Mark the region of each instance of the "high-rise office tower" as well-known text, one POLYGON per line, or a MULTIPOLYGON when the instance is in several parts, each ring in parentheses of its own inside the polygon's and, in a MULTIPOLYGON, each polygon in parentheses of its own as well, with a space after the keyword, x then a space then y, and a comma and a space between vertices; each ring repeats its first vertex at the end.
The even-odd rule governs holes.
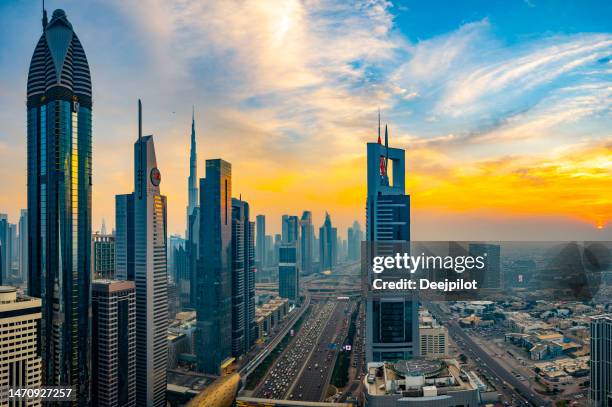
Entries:
POLYGON ((279 297, 288 298, 291 302, 296 303, 299 301, 299 257, 298 242, 296 241, 289 243, 282 243, 279 248, 279 262, 278 266, 279 280, 279 297))
POLYGON ((92 256, 93 272, 94 278, 115 278, 115 236, 111 235, 104 235, 100 233, 94 233, 92 236, 92 256))
MULTIPOLYGON (((385 144, 381 144, 379 123, 378 143, 367 143, 367 172, 366 239, 379 254, 393 255, 398 246, 407 244, 410 239, 410 197, 405 192, 405 150, 388 146, 388 133, 385 127, 385 144), (386 250, 390 252, 381 253, 386 250)), ((418 301, 411 294, 401 293, 379 293, 369 290, 366 297, 366 362, 379 361, 391 361, 407 359, 418 355, 418 301)))
POLYGON ((361 254, 361 243, 363 239, 363 233, 360 224, 356 221, 354 221, 353 225, 348 228, 347 237, 347 255, 349 261, 356 261, 360 260, 361 254))
POLYGON ((482 256, 486 258, 484 269, 464 275, 464 278, 468 276, 478 281, 478 287, 485 289, 502 289, 501 258, 501 245, 480 243, 472 243, 468 245, 468 251, 471 256, 475 257, 482 256))
POLYGON ((333 269, 336 263, 337 255, 337 229, 332 226, 330 215, 326 213, 324 224, 319 228, 319 246, 320 266, 322 271, 328 271, 333 269))
POLYGON ((12 250, 11 229, 7 214, 0 214, 0 284, 9 284, 11 277, 11 254, 12 250))
POLYGON ((290 243, 295 242, 299 240, 299 219, 297 216, 287 215, 282 215, 282 243, 290 243))
POLYGON ((188 180, 188 203, 186 211, 186 229, 185 236, 189 237, 189 226, 190 222, 189 219, 198 204, 197 167, 197 150, 196 145, 195 122, 195 110, 193 107, 192 114, 192 120, 190 146, 190 170, 188 180))
POLYGON ((190 306, 190 296, 189 287, 190 277, 189 258, 187 252, 186 246, 179 246, 173 250, 173 266, 176 273, 176 279, 177 294, 180 300, 181 308, 188 307, 190 306))
POLYGON ((254 273, 254 256, 252 223, 249 219, 249 206, 247 202, 233 197, 232 202, 232 354, 237 357, 247 352, 254 340, 255 304, 254 299, 255 290, 254 273))
POLYGON ((193 308, 197 308, 197 286, 198 264, 200 244, 200 207, 196 206, 189 218, 188 232, 186 244, 186 250, 188 266, 189 280, 181 280, 179 283, 179 288, 181 297, 188 297, 190 306, 193 308))
POLYGON ((43 32, 36 46, 30 63, 27 86, 27 149, 28 233, 30 237, 28 285, 29 294, 42 300, 41 342, 40 350, 44 361, 43 376, 45 385, 69 386, 73 388, 79 405, 89 404, 90 359, 91 201, 92 167, 92 97, 89 66, 82 46, 63 10, 54 10, 51 20, 47 22, 46 11, 43 15, 43 32))
POLYGON ((168 258, 168 275, 169 279, 173 282, 178 283, 178 279, 177 272, 175 268, 174 253, 178 247, 185 247, 186 241, 183 237, 177 234, 172 234, 169 238, 167 258, 168 258))
POLYGON ((273 263, 274 265, 278 265, 279 258, 279 250, 282 240, 282 235, 280 234, 275 234, 274 237, 274 246, 273 259, 273 263))
POLYGON ((266 235, 265 237, 266 259, 266 264, 267 266, 275 264, 274 263, 274 250, 275 246, 274 244, 273 237, 270 235, 266 235))
MULTIPOLYGON (((41 369, 42 361, 37 351, 38 345, 38 327, 41 317, 41 300, 37 298, 18 296, 16 288, 8 286, 0 286, 0 352, 2 356, 0 363, 0 387, 4 390, 10 388, 39 388, 42 384, 41 369)), ((3 391, 0 403, 7 406, 41 406, 40 400, 35 399, 20 401, 6 399, 3 391)))
POLYGON ((304 211, 300 220, 300 265, 301 273, 307 274, 312 272, 313 255, 314 233, 314 227, 312 221, 312 213, 309 211, 304 211))
POLYGON ((142 113, 141 104, 139 99, 139 131, 138 138, 134 145, 134 193, 116 196, 116 252, 117 264, 116 275, 117 279, 134 281, 136 292, 136 405, 165 406, 167 351, 167 317, 168 313, 167 296, 167 208, 166 197, 160 194, 161 174, 157 166, 153 135, 142 136, 142 113))
POLYGON ((258 267, 262 268, 267 265, 266 260, 267 253, 266 244, 266 220, 265 215, 256 215, 256 226, 257 230, 256 245, 256 262, 258 263, 258 267))
POLYGON ((135 285, 133 281, 126 281, 102 279, 92 281, 92 371, 96 374, 92 374, 92 404, 96 406, 121 407, 136 406, 136 314, 135 285))
POLYGON ((232 350, 231 342, 232 330, 232 250, 231 245, 232 231, 231 164, 220 159, 206 160, 206 177, 200 180, 200 246, 195 290, 197 319, 196 340, 196 351, 198 370, 205 373, 219 374, 221 365, 231 356, 232 350))
POLYGON ((608 314, 592 317, 590 325, 590 331, 591 335, 590 344, 590 355, 591 359, 590 370, 590 398, 592 407, 607 407, 612 405, 612 314, 608 314))
POLYGON ((20 214, 19 225, 19 273, 24 284, 24 287, 27 287, 28 265, 28 220, 27 209, 22 209, 20 214))

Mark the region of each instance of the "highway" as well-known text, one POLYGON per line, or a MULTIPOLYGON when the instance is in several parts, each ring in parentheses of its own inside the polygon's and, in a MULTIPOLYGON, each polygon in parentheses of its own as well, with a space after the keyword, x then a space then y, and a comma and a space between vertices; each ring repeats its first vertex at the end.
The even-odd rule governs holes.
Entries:
POLYGON ((447 316, 443 315, 439 307, 434 304, 427 304, 429 309, 436 318, 447 326, 449 333, 454 339, 459 338, 466 344, 462 348, 468 352, 473 359, 477 361, 480 368, 487 374, 500 379, 505 382, 505 386, 510 385, 517 394, 518 399, 528 404, 539 407, 552 405, 549 401, 541 397, 520 381, 504 368, 492 357, 487 353, 454 321, 450 320, 447 316))
POLYGON ((243 383, 245 383, 247 376, 255 370, 259 365, 278 345, 289 332, 304 313, 310 305, 311 297, 307 292, 306 294, 304 302, 300 307, 297 313, 294 313, 290 320, 285 323, 282 330, 277 334, 273 340, 269 343, 252 359, 239 369, 238 373, 240 374, 243 383))
POLYGON ((354 306, 354 303, 347 301, 337 301, 332 316, 328 321, 315 346, 312 350, 306 363, 302 368, 298 376, 289 392, 288 399, 294 400, 311 401, 321 401, 325 398, 327 387, 330 381, 338 354, 341 350, 345 338, 348 331, 348 324, 350 320, 350 313, 354 306))
POLYGON ((333 313, 336 304, 332 302, 326 302, 321 304, 317 304, 313 306, 313 311, 292 340, 276 360, 265 377, 255 390, 254 395, 257 397, 280 399, 284 398, 297 377, 301 368, 306 362, 311 351, 315 346, 324 329, 333 313))

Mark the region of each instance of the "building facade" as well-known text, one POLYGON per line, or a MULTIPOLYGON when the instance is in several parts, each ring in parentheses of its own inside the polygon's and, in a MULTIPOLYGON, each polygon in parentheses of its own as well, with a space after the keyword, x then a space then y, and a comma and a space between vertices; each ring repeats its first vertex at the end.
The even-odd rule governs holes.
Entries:
POLYGON ((266 258, 267 260, 266 235, 266 220, 265 215, 256 215, 256 227, 257 231, 256 242, 256 260, 258 267, 262 268, 267 265, 266 258))
POLYGON ((22 209, 20 213, 19 226, 19 273, 24 287, 27 287, 28 265, 28 222, 27 209, 22 209))
POLYGON ((205 373, 220 374, 220 367, 232 354, 232 319, 232 212, 231 189, 231 164, 220 159, 206 160, 206 177, 200 180, 200 228, 198 268, 194 293, 196 304, 197 318, 196 341, 196 353, 198 370, 205 373))
POLYGON ((119 407, 136 406, 136 314, 135 285, 133 281, 127 281, 101 279, 92 281, 92 369, 95 373, 92 377, 92 405, 108 407, 115 406, 119 407))
POLYGON ((279 297, 286 298, 293 303, 297 303, 300 297, 299 276, 299 252, 297 248, 299 242, 294 242, 290 243, 284 243, 279 246, 279 263, 278 267, 279 281, 279 297))
POLYGON ((43 32, 35 48, 30 64, 27 87, 27 147, 28 235, 30 235, 28 285, 29 294, 42 300, 42 312, 40 349, 44 364, 43 378, 46 385, 71 386, 76 393, 78 406, 89 404, 90 357, 91 211, 92 159, 92 97, 90 73, 85 52, 64 11, 59 9, 54 11, 51 20, 47 22, 46 11, 43 16, 43 32))
POLYGON ((312 213, 309 211, 304 211, 300 220, 300 269, 302 273, 307 274, 312 273, 313 269, 313 257, 314 235, 314 227, 312 221, 312 213))
MULTIPOLYGON (((6 286, 0 286, 0 352, 3 356, 0 360, 0 388, 5 389, 10 387, 23 388, 29 387, 38 389, 42 384, 42 362, 38 351, 38 325, 41 319, 41 299, 17 295, 17 288, 6 286)), ((37 406, 42 405, 40 399, 32 399, 23 402, 10 405, 37 406)), ((10 400, 0 398, 0 404, 8 406, 10 400)), ((10 403, 16 403, 13 399, 10 403)))
POLYGON ((247 202, 233 197, 232 202, 232 355, 238 357, 246 353, 254 342, 255 294, 254 264, 253 227, 249 217, 249 206, 247 202))
MULTIPOLYGON (((401 245, 407 245, 410 240, 410 197, 405 192, 405 150, 389 147, 387 127, 385 130, 385 145, 381 144, 379 127, 378 143, 367 143, 367 191, 366 214, 366 238, 371 251, 376 251, 376 255, 393 255, 401 245), (388 173, 391 164, 392 173, 388 173)), ((411 358, 418 355, 419 350, 418 319, 418 302, 412 293, 382 293, 367 289, 366 302, 366 362, 394 361, 411 358)))
POLYGON ((109 235, 98 233, 94 233, 92 237, 92 251, 93 275, 95 279, 106 278, 111 279, 115 277, 115 238, 113 235, 109 235))
POLYGON ((590 398, 592 407, 607 407, 611 405, 612 399, 612 314, 607 314, 592 318, 590 326, 591 331, 590 350, 591 359, 590 368, 590 398))
POLYGON ((332 226, 330 215, 326 213, 324 224, 319 228, 319 254, 320 266, 322 271, 328 271, 333 270, 337 260, 337 229, 332 226))
POLYGON ((167 209, 166 197, 160 194, 161 174, 157 166, 153 135, 142 136, 142 116, 141 104, 139 100, 139 134, 134 146, 134 193, 116 196, 116 248, 117 266, 116 275, 118 279, 134 281, 136 292, 136 397, 137 405, 158 406, 165 406, 167 347, 168 303, 167 290, 167 209))

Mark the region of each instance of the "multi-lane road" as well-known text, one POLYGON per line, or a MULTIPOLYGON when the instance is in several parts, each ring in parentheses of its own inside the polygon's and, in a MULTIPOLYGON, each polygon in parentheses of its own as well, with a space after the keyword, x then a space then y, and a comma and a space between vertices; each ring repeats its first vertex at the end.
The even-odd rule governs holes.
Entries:
POLYGON ((446 325, 452 338, 461 345, 461 348, 469 354, 477 363, 479 367, 486 375, 500 379, 503 383, 503 390, 512 391, 514 399, 524 405, 530 405, 540 407, 546 407, 551 405, 550 401, 533 392, 530 388, 520 381, 503 367, 492 357, 485 351, 454 321, 450 320, 440 309, 438 305, 434 303, 427 303, 428 307, 430 311, 438 320, 446 325))
POLYGON ((314 304, 313 310, 309 317, 302 325, 296 335, 275 362, 255 391, 255 396, 265 398, 282 399, 286 397, 295 380, 299 375, 300 370, 307 360, 312 350, 318 342, 319 337, 323 331, 333 313, 336 304, 332 302, 314 304))
POLYGON ((339 301, 335 303, 333 314, 328 321, 315 346, 311 351, 305 366, 303 366, 288 395, 288 399, 307 401, 320 401, 324 399, 326 395, 327 386, 330 381, 338 354, 342 350, 342 346, 347 334, 350 321, 350 314, 355 304, 348 301, 339 301))

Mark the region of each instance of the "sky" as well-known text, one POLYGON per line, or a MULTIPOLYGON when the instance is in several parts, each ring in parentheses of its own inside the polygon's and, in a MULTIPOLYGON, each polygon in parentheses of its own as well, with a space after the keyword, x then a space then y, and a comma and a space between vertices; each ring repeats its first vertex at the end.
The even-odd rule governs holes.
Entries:
MULTIPOLYGON (((266 214, 269 233, 279 232, 281 215, 311 210, 317 230, 327 210, 342 236, 355 219, 365 224, 365 143, 376 141, 378 108, 389 129, 390 145, 407 150, 407 192, 411 195, 412 237, 416 240, 456 240, 612 239, 612 1, 463 1, 303 0, 133 1, 111 0, 46 0, 47 9, 63 8, 81 41, 89 61, 93 84, 93 230, 98 230, 103 218, 110 230, 114 224, 114 195, 131 192, 133 144, 137 136, 137 98, 143 99, 143 132, 154 135, 163 194, 168 196, 169 233, 184 233, 191 112, 195 104, 199 175, 203 177, 205 159, 222 158, 232 163, 232 192, 249 202, 253 214, 266 214)), ((3 179, 0 208, 16 224, 20 208, 26 207, 26 148, 25 93, 29 61, 41 31, 41 5, 31 0, 1 1, 0 6, 0 168, 3 179)))

